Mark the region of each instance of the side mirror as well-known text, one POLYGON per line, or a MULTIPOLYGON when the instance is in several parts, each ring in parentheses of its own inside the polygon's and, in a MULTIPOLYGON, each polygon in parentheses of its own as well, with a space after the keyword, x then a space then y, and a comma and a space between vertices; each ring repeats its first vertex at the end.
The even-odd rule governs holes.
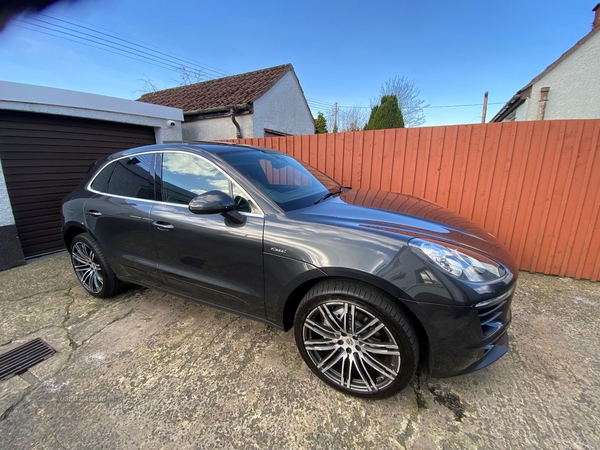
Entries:
POLYGON ((226 218, 237 224, 242 224, 246 222, 246 217, 235 210, 235 202, 230 196, 221 191, 213 190, 199 195, 192 199, 188 206, 189 210, 195 214, 221 214, 226 218))

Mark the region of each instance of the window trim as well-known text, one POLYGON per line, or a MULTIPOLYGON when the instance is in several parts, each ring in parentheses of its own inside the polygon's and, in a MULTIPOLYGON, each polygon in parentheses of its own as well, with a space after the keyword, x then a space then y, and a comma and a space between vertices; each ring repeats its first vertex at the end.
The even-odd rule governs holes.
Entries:
MULTIPOLYGON (((159 175, 156 166, 160 159, 160 177, 162 182, 162 158, 156 157, 153 169, 154 173, 151 174, 153 179, 155 200, 143 199, 135 197, 128 197, 95 190, 90 187, 101 171, 105 169, 108 165, 116 162, 122 159, 129 158, 137 155, 148 154, 183 153, 201 158, 209 163, 226 176, 228 180, 238 187, 240 191, 250 199, 258 211, 250 213, 246 212, 239 213, 252 217, 264 217, 265 213, 255 199, 228 174, 219 166, 207 158, 194 152, 184 150, 170 149, 165 150, 143 151, 122 156, 116 159, 108 161, 98 170, 86 185, 85 189, 93 193, 115 198, 145 202, 164 204, 174 206, 183 207, 189 210, 187 204, 166 202, 156 198, 158 193, 156 189, 157 183, 156 179, 159 175)), ((162 185, 160 194, 162 194, 162 185)))

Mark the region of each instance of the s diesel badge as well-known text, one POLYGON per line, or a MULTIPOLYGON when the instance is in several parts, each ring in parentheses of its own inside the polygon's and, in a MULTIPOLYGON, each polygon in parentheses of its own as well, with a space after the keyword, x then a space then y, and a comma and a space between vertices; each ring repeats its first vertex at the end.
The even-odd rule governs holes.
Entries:
POLYGON ((283 254, 287 253, 287 249, 283 249, 272 246, 270 248, 271 251, 283 254))

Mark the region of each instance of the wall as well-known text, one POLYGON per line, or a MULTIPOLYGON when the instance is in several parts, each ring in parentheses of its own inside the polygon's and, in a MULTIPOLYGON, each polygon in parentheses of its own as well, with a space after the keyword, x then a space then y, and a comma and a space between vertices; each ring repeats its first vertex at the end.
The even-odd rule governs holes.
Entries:
MULTIPOLYGON (((186 118, 186 122, 182 123, 183 134, 183 141, 201 141, 214 140, 235 139, 236 135, 236 128, 232 121, 230 116, 226 116, 216 118, 195 120, 192 118, 186 118)), ((253 115, 249 114, 236 116, 236 120, 240 126, 242 136, 249 138, 254 137, 253 130, 253 115)))
POLYGON ((310 134, 314 133, 314 121, 297 78, 293 71, 289 71, 269 90, 261 97, 254 102, 254 114, 253 137, 263 137, 265 128, 289 134, 297 135, 310 134))
POLYGON ((179 109, 112 97, 54 88, 17 83, 0 81, 0 109, 44 113, 86 118, 154 127, 157 143, 167 140, 181 140, 182 136, 181 123, 183 119, 183 112, 179 109))
POLYGON ((532 121, 402 129, 241 140, 237 142, 277 149, 309 163, 347 186, 398 192, 419 196, 440 204, 472 220, 500 239, 514 257, 521 270, 595 280, 600 279, 600 178, 600 120, 570 120, 566 121, 532 121))
POLYGON ((596 32, 580 47, 533 85, 530 99, 518 108, 524 112, 517 115, 517 120, 538 120, 540 92, 541 87, 550 87, 545 114, 545 120, 560 119, 575 119, 600 118, 600 92, 598 88, 600 69, 600 32, 596 32))
POLYGON ((25 263, 24 257, 18 236, 13 214, 9 199, 3 171, 0 162, 0 270, 4 270, 11 267, 25 263))

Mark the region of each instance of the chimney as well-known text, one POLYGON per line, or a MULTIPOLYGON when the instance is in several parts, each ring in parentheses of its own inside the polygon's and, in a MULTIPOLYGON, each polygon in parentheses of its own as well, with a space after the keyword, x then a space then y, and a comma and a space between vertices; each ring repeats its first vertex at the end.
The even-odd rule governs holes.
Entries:
POLYGON ((595 14, 594 20, 592 24, 592 30, 594 30, 600 27, 600 3, 599 3, 591 10, 596 13, 595 14))

